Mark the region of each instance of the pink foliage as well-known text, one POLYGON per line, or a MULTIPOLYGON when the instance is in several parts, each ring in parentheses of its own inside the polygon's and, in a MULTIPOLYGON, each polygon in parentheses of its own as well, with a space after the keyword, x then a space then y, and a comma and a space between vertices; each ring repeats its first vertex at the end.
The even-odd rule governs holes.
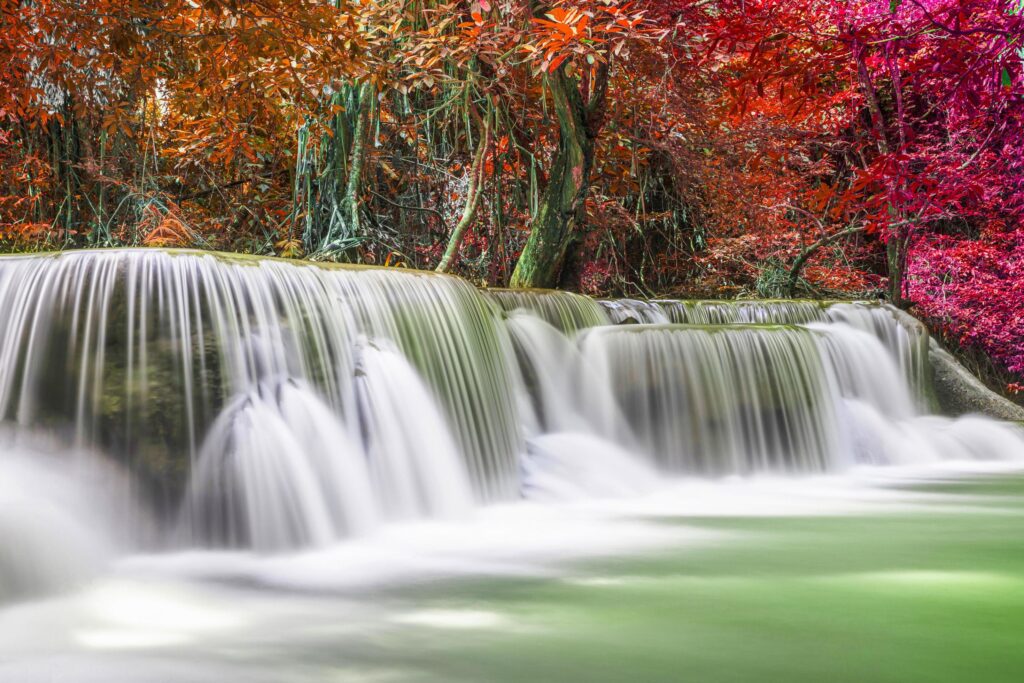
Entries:
POLYGON ((942 332, 959 341, 962 345, 982 350, 998 363, 1015 374, 1024 375, 1024 229, 1003 235, 991 236, 983 240, 961 240, 945 237, 932 237, 919 241, 912 253, 909 264, 909 280, 910 294, 917 307, 915 312, 940 327, 942 332))
POLYGON ((790 103, 791 120, 812 129, 814 125, 847 145, 828 148, 848 175, 835 174, 810 188, 805 206, 817 217, 819 230, 837 231, 848 225, 860 225, 882 241, 910 244, 904 295, 917 306, 917 311, 966 346, 981 349, 1010 371, 1024 377, 1024 41, 1024 3, 1020 0, 813 0, 806 3, 778 0, 724 0, 714 6, 734 8, 736 44, 750 44, 747 98, 757 103, 776 88, 779 100, 790 103))
POLYGON ((1019 41, 1024 25, 1019 2, 983 0, 905 0, 896 14, 898 30, 917 37, 895 41, 892 48, 882 53, 880 66, 895 74, 895 93, 903 92, 906 112, 897 112, 901 149, 874 162, 881 165, 879 179, 887 191, 878 209, 894 205, 912 220, 911 234, 917 234, 909 259, 907 293, 920 314, 964 346, 982 350, 1009 371, 1024 377, 1024 106, 1024 82, 1019 41), (962 232, 977 237, 973 239, 949 235, 962 232), (922 110, 914 99, 930 103, 922 110))
POLYGON ((893 231, 892 216, 898 216, 908 232, 921 232, 950 222, 981 227, 987 232, 1016 228, 1024 211, 1024 79, 1019 40, 1024 31, 1024 20, 1017 1, 981 0, 895 0, 891 3, 863 0, 852 30, 854 50, 871 43, 879 47, 862 49, 870 79, 883 91, 878 97, 891 98, 885 124, 890 149, 873 160, 863 173, 864 186, 880 189, 867 203, 871 218, 883 234, 893 231))

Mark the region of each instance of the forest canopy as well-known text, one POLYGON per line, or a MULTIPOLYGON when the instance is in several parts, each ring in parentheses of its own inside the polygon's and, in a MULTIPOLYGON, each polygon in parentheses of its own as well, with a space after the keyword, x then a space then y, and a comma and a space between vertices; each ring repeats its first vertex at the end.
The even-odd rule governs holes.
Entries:
POLYGON ((118 246, 178 246, 449 271, 490 286, 560 286, 599 296, 884 296, 926 318, 951 341, 986 352, 1002 371, 1024 375, 1024 44, 1023 0, 452 0, 90 0, 0 0, 0 238, 6 251, 118 246))

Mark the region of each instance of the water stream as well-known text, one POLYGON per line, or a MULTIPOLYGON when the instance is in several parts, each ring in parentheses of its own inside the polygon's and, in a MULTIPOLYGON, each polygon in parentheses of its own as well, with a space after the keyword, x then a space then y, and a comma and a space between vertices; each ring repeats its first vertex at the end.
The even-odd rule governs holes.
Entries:
MULTIPOLYGON (((119 250, 0 257, 0 680, 509 680, 494 656, 477 658, 493 668, 474 676, 384 644, 418 629, 492 632, 512 641, 528 637, 504 610, 470 609, 482 580, 499 595, 521 582, 587 580, 584 563, 670 554, 685 565, 688 548, 743 546, 737 531, 677 520, 719 515, 776 515, 803 498, 802 515, 895 514, 926 503, 960 519, 963 500, 915 492, 911 487, 940 475, 955 480, 1024 465, 1024 439, 1018 427, 974 416, 954 420, 932 414, 927 333, 919 323, 892 308, 868 303, 601 301, 563 292, 478 290, 458 278, 405 270, 330 266, 189 252, 119 250), (409 590, 427 605, 437 598, 444 607, 413 609, 409 590)), ((557 656, 538 680, 558 680, 557 656)), ((676 680, 660 669, 647 680, 676 680)), ((416 647, 444 648, 429 638, 416 647)))

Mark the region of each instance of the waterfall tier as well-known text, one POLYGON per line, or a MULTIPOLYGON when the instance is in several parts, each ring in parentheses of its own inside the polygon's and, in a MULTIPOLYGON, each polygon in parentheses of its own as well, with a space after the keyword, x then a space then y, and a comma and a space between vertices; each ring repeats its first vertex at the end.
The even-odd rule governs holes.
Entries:
POLYGON ((562 332, 571 333, 590 327, 608 324, 610 320, 600 303, 588 297, 573 293, 555 290, 513 290, 492 288, 484 291, 485 295, 506 312, 522 309, 529 310, 562 332))
POLYGON ((842 444, 836 425, 835 407, 815 332, 797 327, 644 325, 591 329, 581 340, 582 360, 591 366, 605 368, 604 382, 613 390, 630 427, 645 452, 666 470, 702 474, 742 473, 760 470, 795 471, 823 471, 840 455, 842 444))
POLYGON ((136 472, 170 500, 177 497, 203 440, 220 411, 267 380, 296 379, 312 389, 357 434, 357 351, 359 339, 381 339, 393 344, 427 382, 470 471, 477 496, 483 500, 508 498, 516 493, 520 436, 514 401, 514 369, 506 361, 510 352, 504 326, 474 288, 458 278, 380 269, 306 266, 272 259, 241 259, 186 252, 127 250, 0 258, 0 415, 24 427, 46 429, 52 426, 78 444, 117 453, 136 472))

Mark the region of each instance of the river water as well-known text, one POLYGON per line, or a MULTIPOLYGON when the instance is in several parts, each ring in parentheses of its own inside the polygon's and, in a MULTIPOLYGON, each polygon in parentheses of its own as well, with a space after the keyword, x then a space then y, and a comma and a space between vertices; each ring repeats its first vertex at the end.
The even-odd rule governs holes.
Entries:
POLYGON ((496 506, 460 523, 422 524, 392 529, 383 537, 287 558, 201 553, 128 557, 69 593, 0 610, 0 680, 11 681, 624 681, 908 681, 1018 681, 1024 660, 1019 638, 1024 622, 1024 474, 956 463, 941 468, 888 470, 865 469, 839 477, 667 483, 662 489, 627 501, 496 506))

